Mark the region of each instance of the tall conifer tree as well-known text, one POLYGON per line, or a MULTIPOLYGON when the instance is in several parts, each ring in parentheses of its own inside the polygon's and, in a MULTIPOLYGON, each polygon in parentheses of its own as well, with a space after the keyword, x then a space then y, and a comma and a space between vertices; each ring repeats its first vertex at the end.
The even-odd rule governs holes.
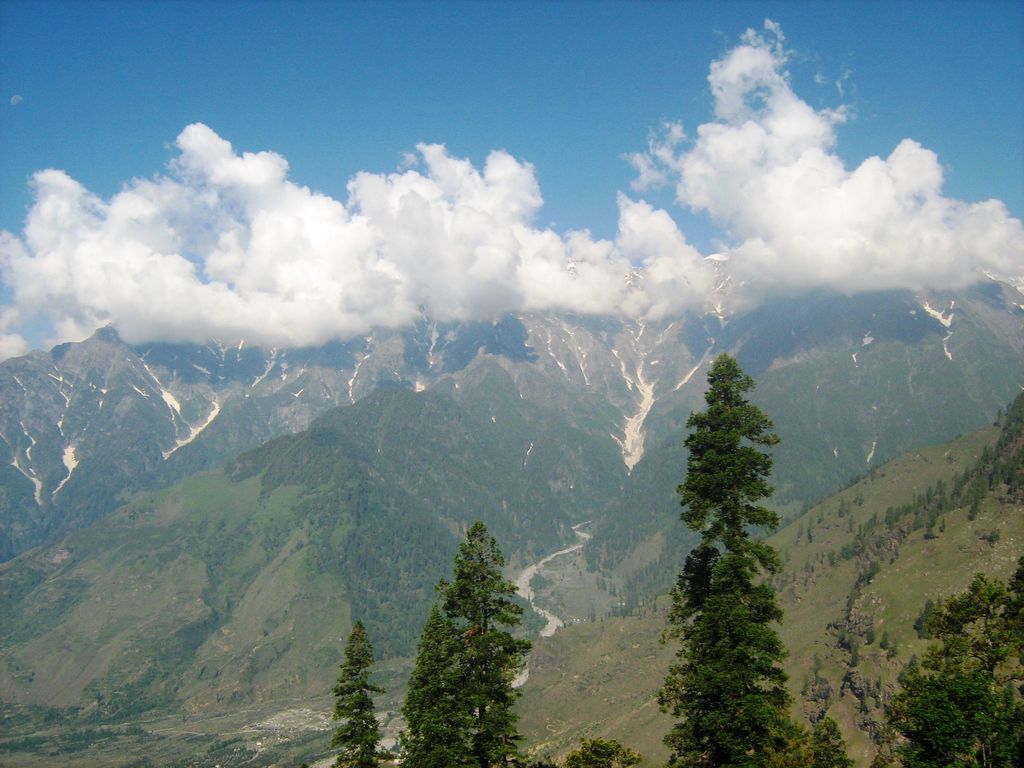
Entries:
POLYGON ((402 712, 408 728, 401 736, 402 764, 405 768, 466 768, 472 765, 469 738, 471 719, 463 701, 458 660, 461 652, 461 636, 452 621, 445 616, 439 605, 435 603, 423 629, 414 668, 402 712))
POLYGON ((372 647, 361 621, 356 621, 344 651, 345 659, 340 668, 339 678, 334 688, 336 699, 333 718, 342 721, 333 735, 331 745, 342 748, 334 764, 339 768, 377 768, 384 754, 379 747, 381 737, 379 725, 374 713, 372 694, 384 691, 369 682, 370 669, 374 662, 372 647))
POLYGON ((516 742, 520 740, 513 705, 518 693, 512 685, 525 660, 531 643, 514 638, 509 631, 521 622, 522 608, 511 599, 516 586, 502 577, 501 569, 505 562, 495 540, 480 521, 470 527, 456 557, 452 582, 442 580, 438 585, 442 605, 433 610, 424 630, 404 712, 409 728, 402 743, 406 750, 404 764, 417 768, 484 768, 515 763, 521 759, 516 742))
POLYGON ((512 707, 519 693, 511 685, 522 667, 531 645, 528 641, 514 638, 509 631, 521 622, 522 608, 512 600, 516 585, 503 578, 501 571, 505 561, 494 537, 490 535, 483 523, 478 521, 470 527, 455 559, 453 581, 441 581, 438 588, 442 596, 444 613, 462 632, 458 661, 463 702, 470 721, 469 741, 473 765, 483 768, 494 765, 502 765, 519 758, 517 742, 522 739, 516 728, 517 716, 512 707))
POLYGON ((685 523, 703 538, 687 559, 674 591, 670 633, 682 644, 658 697, 664 709, 682 718, 664 740, 672 750, 669 766, 754 768, 767 765, 771 754, 782 747, 788 727, 788 697, 781 665, 785 652, 774 626, 783 616, 771 588, 760 580, 761 574, 778 569, 778 556, 769 545, 750 536, 752 526, 769 529, 778 525, 778 515, 758 503, 773 492, 768 480, 773 460, 765 449, 779 442, 768 416, 744 398, 754 384, 732 357, 724 354, 715 360, 708 375, 707 410, 692 414, 687 425, 693 430, 685 442, 689 452, 686 479, 679 487, 685 523))

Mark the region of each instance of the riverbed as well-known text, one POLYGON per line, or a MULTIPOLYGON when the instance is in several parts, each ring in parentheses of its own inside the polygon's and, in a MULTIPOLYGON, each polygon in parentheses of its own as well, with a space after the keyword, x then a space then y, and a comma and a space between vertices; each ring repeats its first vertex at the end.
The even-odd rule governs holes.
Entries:
MULTIPOLYGON (((553 560, 580 550, 592 535, 581 530, 581 528, 590 524, 589 520, 571 526, 579 541, 575 544, 557 551, 546 556, 537 562, 526 567, 515 579, 516 591, 522 597, 527 600, 531 608, 545 619, 546 623, 539 633, 540 637, 550 637, 559 629, 564 627, 564 621, 553 613, 537 605, 534 601, 534 592, 531 586, 531 582, 536 574, 546 565, 553 560)), ((520 687, 527 681, 529 674, 528 663, 513 683, 513 687, 520 687)))

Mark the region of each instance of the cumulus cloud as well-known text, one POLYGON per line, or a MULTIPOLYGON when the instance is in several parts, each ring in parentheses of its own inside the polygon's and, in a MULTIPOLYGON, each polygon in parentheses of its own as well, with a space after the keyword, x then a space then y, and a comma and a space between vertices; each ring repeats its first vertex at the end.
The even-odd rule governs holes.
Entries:
POLYGON ((640 193, 666 185, 669 180, 669 171, 678 171, 676 155, 680 146, 687 139, 682 124, 675 122, 665 122, 660 133, 652 132, 649 137, 647 151, 639 153, 628 153, 625 157, 637 173, 636 178, 630 183, 633 189, 640 193))
POLYGON ((14 326, 18 323, 17 311, 12 308, 0 308, 0 360, 24 354, 29 351, 29 345, 25 338, 16 333, 11 334, 2 332, 6 328, 14 326))
POLYGON ((790 84, 784 39, 778 26, 768 21, 762 34, 749 29, 738 46, 712 65, 708 79, 715 106, 715 120, 700 126, 693 141, 684 145, 677 128, 652 141, 648 152, 633 161, 641 189, 650 179, 672 179, 678 204, 711 217, 727 235, 729 272, 744 294, 732 298, 753 303, 768 293, 823 288, 850 292, 894 288, 958 288, 982 278, 985 273, 1014 278, 1024 273, 1024 230, 998 200, 970 204, 942 196, 943 170, 935 154, 911 139, 905 139, 884 158, 873 156, 849 171, 836 152, 837 129, 848 117, 845 108, 816 110, 795 95, 790 84))
POLYGON ((943 170, 936 155, 911 139, 849 171, 836 152, 837 129, 849 116, 845 109, 813 109, 791 90, 783 31, 769 21, 762 32, 746 31, 737 46, 711 65, 708 79, 715 116, 689 136, 677 122, 651 135, 646 151, 625 156, 636 170, 634 193, 672 184, 678 204, 714 220, 724 235, 713 265, 691 246, 667 211, 620 193, 615 239, 596 239, 587 231, 558 232, 534 223, 544 201, 532 165, 497 150, 479 168, 436 144, 421 144, 391 173, 358 173, 349 181, 345 201, 320 194, 289 180, 287 160, 273 152, 240 152, 206 125, 190 125, 176 138, 177 153, 164 175, 131 181, 109 199, 100 199, 61 170, 42 170, 32 177, 35 200, 21 234, 0 233, 0 273, 11 297, 0 309, 0 358, 26 351, 23 327, 51 327, 51 342, 79 339, 110 323, 129 341, 239 340, 270 345, 310 345, 366 333, 375 327, 402 327, 424 316, 442 321, 489 319, 506 312, 563 311, 655 319, 718 306, 746 307, 774 294, 822 288, 851 292, 891 288, 955 288, 990 274, 1012 278, 1024 275, 1024 229, 997 200, 969 204, 942 196, 943 170), (714 295, 720 268, 729 272, 732 296, 714 295))
MULTIPOLYGON (((700 305, 710 285, 701 259, 665 212, 622 197, 620 231, 615 241, 596 240, 587 232, 558 233, 532 224, 543 202, 533 167, 504 152, 491 152, 481 170, 438 145, 418 145, 416 156, 403 158, 403 170, 388 174, 358 173, 349 183, 344 203, 289 181, 286 159, 272 152, 240 153, 206 125, 185 127, 176 141, 178 153, 165 176, 131 182, 109 200, 102 200, 60 170, 43 170, 33 177, 35 198, 21 238, 5 232, 0 240, 0 268, 15 300, 0 317, 0 333, 14 332, 27 314, 45 317, 53 326, 53 341, 81 338, 111 322, 128 341, 236 339, 275 345, 309 345, 365 333, 375 327, 400 327, 425 316, 444 321, 490 318, 505 312, 550 310, 652 316, 700 305), (626 279, 638 264, 649 271, 642 287, 626 279)), ((4 337, 3 353, 22 351, 25 343, 15 332, 4 337)))

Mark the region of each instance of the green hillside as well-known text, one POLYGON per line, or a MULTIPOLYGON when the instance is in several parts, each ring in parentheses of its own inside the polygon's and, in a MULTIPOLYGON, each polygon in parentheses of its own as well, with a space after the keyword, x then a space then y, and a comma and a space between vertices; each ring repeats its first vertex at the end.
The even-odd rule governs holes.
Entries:
MULTIPOLYGON (((114 513, 48 547, 31 550, 0 567, 0 697, 9 716, 24 721, 18 733, 58 721, 62 731, 159 718, 171 713, 198 720, 278 703, 278 709, 313 700, 329 691, 352 620, 361 617, 382 660, 411 656, 438 580, 446 574, 464 528, 476 518, 492 527, 516 562, 534 559, 575 539, 570 529, 605 492, 600 473, 584 464, 582 448, 553 455, 543 436, 557 431, 578 445, 589 439, 558 416, 520 403, 483 415, 443 394, 382 389, 354 406, 327 413, 301 434, 277 439, 239 457, 226 470, 198 475, 165 490, 140 495, 114 513), (538 423, 537 461, 526 462, 520 439, 530 421, 538 423)), ((388 687, 397 692, 402 685, 388 672, 388 687)))
MULTIPOLYGON (((762 307, 719 328, 708 328, 687 341, 690 348, 699 349, 714 337, 715 349, 730 352, 757 382, 750 399, 770 416, 782 442, 773 448, 775 494, 770 502, 790 520, 805 507, 837 492, 869 470, 921 446, 942 443, 992 422, 998 410, 1017 394, 1024 370, 1019 315, 1000 312, 1010 301, 997 286, 979 285, 957 296, 932 296, 932 300, 955 308, 956 321, 949 330, 925 312, 918 298, 904 291, 851 297, 823 296, 762 307)), ((649 418, 648 449, 630 474, 608 516, 595 527, 587 556, 591 567, 625 580, 636 595, 667 590, 694 538, 678 522, 678 498, 675 491, 685 465, 686 421, 692 409, 704 407, 695 389, 688 400, 670 396, 656 403, 649 418), (640 572, 651 559, 650 542, 658 535, 670 543, 656 568, 640 572)))
POLYGON ((1012 405, 1002 430, 987 428, 945 445, 912 453, 877 470, 872 475, 814 509, 773 538, 787 559, 785 570, 776 583, 787 612, 781 635, 790 651, 791 689, 803 699, 802 711, 811 718, 827 710, 838 721, 858 762, 866 764, 875 751, 871 737, 880 735, 886 706, 897 689, 897 675, 914 654, 921 656, 928 642, 913 628, 928 600, 937 601, 965 588, 977 571, 1007 579, 1024 551, 1024 395, 1012 405))
MULTIPOLYGON (((858 765, 870 764, 887 703, 897 689, 897 675, 914 654, 921 655, 929 642, 914 629, 927 600, 938 600, 965 588, 977 571, 1007 579, 1024 549, 1024 395, 1017 399, 999 427, 986 427, 946 444, 912 452, 877 468, 862 480, 802 514, 769 539, 783 557, 784 566, 774 582, 786 614, 780 633, 790 653, 786 664, 797 717, 813 719, 826 712, 839 722, 858 765)), ((656 708, 655 695, 675 650, 658 642, 666 623, 665 604, 642 606, 632 616, 573 626, 538 642, 521 709, 534 752, 547 756, 563 754, 581 737, 599 735, 615 738, 641 751, 653 766, 668 755, 661 741, 671 721, 656 708)))

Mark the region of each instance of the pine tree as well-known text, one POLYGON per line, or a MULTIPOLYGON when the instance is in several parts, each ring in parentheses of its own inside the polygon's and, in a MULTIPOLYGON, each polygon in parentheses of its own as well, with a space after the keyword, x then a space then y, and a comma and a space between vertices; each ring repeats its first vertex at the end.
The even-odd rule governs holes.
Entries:
POLYGON ((999 580, 977 575, 966 592, 954 597, 930 616, 927 628, 938 643, 930 647, 922 663, 910 665, 901 678, 903 689, 893 701, 891 725, 907 739, 898 749, 905 768, 935 768, 951 765, 974 765, 1002 768, 1021 764, 1024 754, 1024 703, 1016 689, 1024 680, 1024 557, 1008 587, 999 580))
POLYGON ((407 696, 402 711, 408 727, 401 737, 403 756, 402 765, 406 768, 464 768, 472 765, 469 738, 471 721, 461 699, 460 672, 457 661, 461 648, 461 637, 454 625, 442 612, 439 605, 435 604, 423 629, 413 672, 410 678, 407 696))
POLYGON ((781 723, 766 758, 765 763, 769 768, 852 768, 854 762, 848 757, 846 745, 835 721, 827 716, 818 721, 810 733, 803 725, 790 721, 781 723))
POLYGON ((340 768, 376 768, 385 754, 379 748, 381 737, 379 725, 374 713, 372 694, 384 692, 381 688, 371 684, 369 680, 370 669, 374 662, 372 647, 361 621, 356 621, 344 651, 345 659, 340 668, 339 678, 333 690, 336 697, 333 719, 342 721, 332 737, 331 746, 342 747, 334 765, 340 768))
POLYGON ((812 733, 812 740, 813 768, 852 768, 853 760, 849 758, 845 741, 836 722, 831 717, 825 716, 816 723, 812 733))
POLYGON ((521 738, 516 729, 516 715, 512 707, 519 693, 511 686, 530 649, 530 642, 513 638, 509 630, 520 623, 523 609, 511 599, 516 586, 502 577, 501 570, 504 560, 495 540, 480 521, 471 526, 455 560, 453 582, 442 581, 438 586, 443 602, 444 613, 461 634, 456 665, 458 670, 461 711, 468 716, 468 741, 471 764, 483 768, 520 758, 516 744, 521 738))
POLYGON ((701 543, 688 556, 673 593, 670 632, 682 645, 658 696, 663 709, 682 718, 664 740, 672 750, 669 766, 766 766, 793 729, 786 714, 789 700, 781 665, 785 652, 774 626, 783 617, 772 589, 758 578, 778 569, 778 556, 769 545, 750 536, 751 527, 770 529, 778 525, 778 515, 758 503, 773 492, 768 480, 773 460, 764 449, 779 442, 768 417, 743 397, 755 384, 729 355, 716 358, 708 376, 707 410, 692 414, 687 425, 693 430, 685 442, 689 452, 685 482, 679 486, 685 524, 702 535, 701 543))
POLYGON ((638 753, 616 741, 597 738, 595 739, 582 739, 580 746, 566 757, 563 768, 628 768, 641 762, 642 756, 638 753))

